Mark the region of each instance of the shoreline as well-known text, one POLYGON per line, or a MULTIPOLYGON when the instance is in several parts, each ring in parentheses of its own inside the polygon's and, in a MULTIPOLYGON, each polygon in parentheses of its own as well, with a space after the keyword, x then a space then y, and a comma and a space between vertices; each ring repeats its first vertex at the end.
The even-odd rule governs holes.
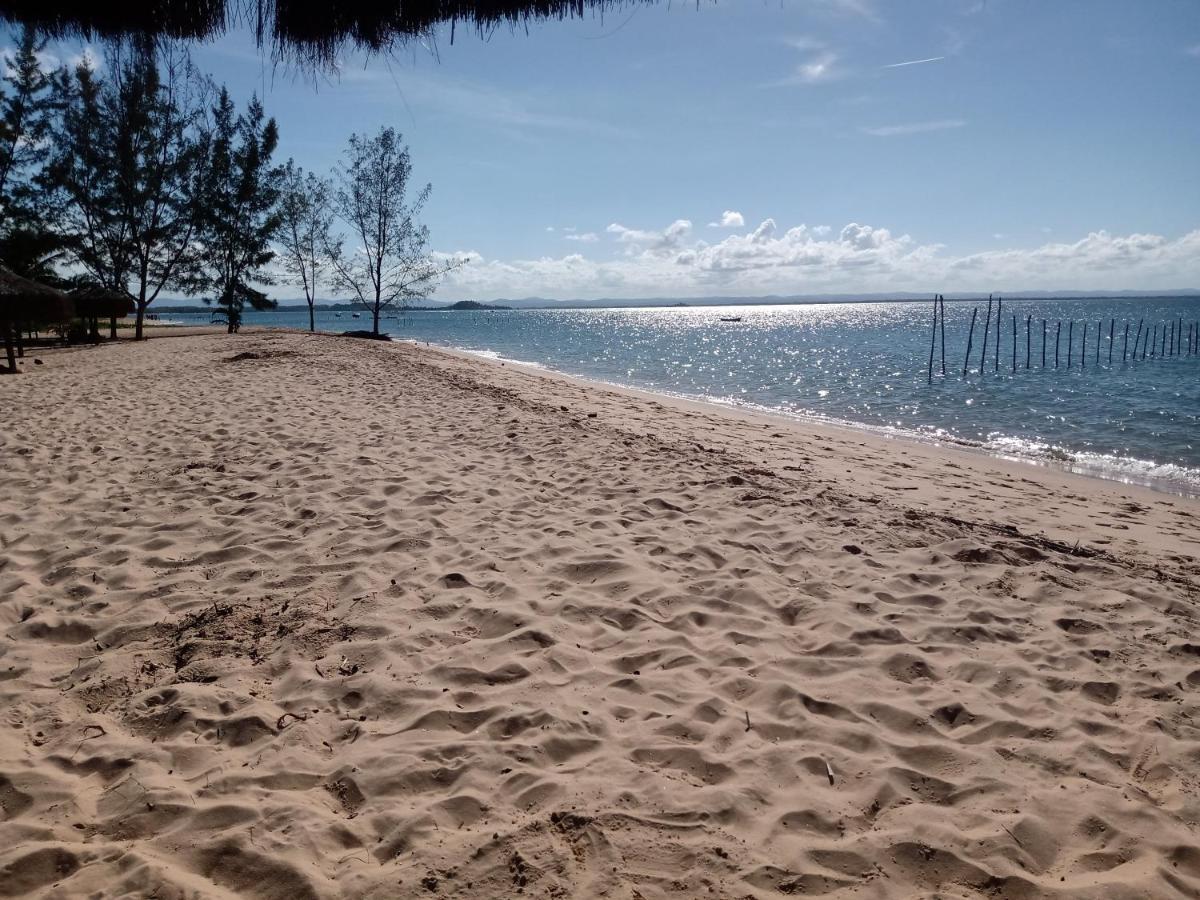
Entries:
MULTIPOLYGON (((707 405, 811 426, 865 433, 883 439, 981 454, 989 458, 1013 461, 1025 465, 1148 490, 1181 498, 1200 499, 1200 467, 1192 468, 1130 456, 1117 456, 1067 448, 1023 438, 1003 436, 997 440, 1017 443, 1022 449, 1003 449, 978 440, 926 433, 917 428, 897 428, 804 412, 791 412, 767 406, 638 386, 560 370, 535 361, 506 357, 494 350, 465 348, 457 345, 397 336, 392 338, 393 343, 432 347, 486 361, 491 360, 613 389, 631 391, 638 394, 707 405), (1150 473, 1159 470, 1181 473, 1158 475, 1150 473), (1057 458, 1067 454, 1071 459, 1057 458)), ((308 334, 308 330, 289 326, 255 325, 244 329, 308 334)), ((319 330, 315 333, 341 337, 340 332, 319 330)), ((193 328, 184 324, 169 326, 193 328)))
POLYGON ((446 350, 283 331, 244 331, 47 353, 43 366, 3 383, 10 411, 0 503, 0 879, 11 892, 52 895, 364 897, 604 896, 622 900, 822 894, 835 900, 943 895, 1102 900, 1199 893, 1200 741, 1200 502, 957 450, 929 447, 594 384, 446 350))
MULTIPOLYGON (((1023 465, 1189 499, 1200 499, 1200 486, 1176 478, 1128 475, 1123 477, 1114 469, 1077 461, 1072 462, 1002 451, 973 441, 928 435, 913 429, 896 429, 811 414, 792 413, 754 404, 744 404, 629 385, 562 371, 536 362, 509 358, 489 350, 477 350, 407 338, 394 338, 392 343, 434 348, 474 359, 528 369, 532 373, 560 377, 611 390, 631 392, 636 395, 689 403, 821 429, 826 428, 853 434, 862 433, 882 440, 964 452, 1023 465)), ((1164 467, 1173 465, 1121 457, 1105 457, 1118 460, 1164 467)), ((1062 448, 1065 453, 1078 453, 1062 448)), ((1189 473, 1200 470, 1184 469, 1189 473)))

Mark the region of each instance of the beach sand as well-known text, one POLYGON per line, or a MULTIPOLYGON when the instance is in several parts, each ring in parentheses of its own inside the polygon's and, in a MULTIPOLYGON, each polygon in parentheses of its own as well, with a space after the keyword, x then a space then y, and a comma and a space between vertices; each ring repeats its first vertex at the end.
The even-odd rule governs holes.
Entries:
POLYGON ((0 379, 0 896, 80 897, 763 897, 1200 897, 1200 593, 1200 502, 976 455, 614 390, 427 348, 280 332, 168 338, 44 354, 19 377, 0 379))

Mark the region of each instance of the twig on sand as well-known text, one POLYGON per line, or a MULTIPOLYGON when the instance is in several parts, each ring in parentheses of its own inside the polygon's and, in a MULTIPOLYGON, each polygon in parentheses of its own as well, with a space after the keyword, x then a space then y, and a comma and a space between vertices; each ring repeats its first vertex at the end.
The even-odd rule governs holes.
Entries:
POLYGON ((276 727, 277 731, 282 731, 287 723, 286 720, 290 717, 297 721, 304 721, 307 719, 307 715, 286 712, 278 718, 276 727))
POLYGON ((80 741, 72 755, 72 760, 81 748, 83 743, 106 735, 107 733, 103 726, 93 724, 84 727, 85 736, 80 741), (94 734, 86 734, 86 732, 94 729, 98 732, 94 734))
POLYGON ((826 769, 828 779, 830 786, 835 786, 835 778, 833 770, 829 762, 823 759, 826 769))
POLYGON ((745 731, 747 732, 751 731, 751 727, 752 728, 748 711, 745 711, 746 725, 745 731))
POLYGON ((1001 823, 1002 828, 1013 840, 1016 843, 1023 849, 1025 849, 1024 845, 1020 839, 1006 826, 1001 823))

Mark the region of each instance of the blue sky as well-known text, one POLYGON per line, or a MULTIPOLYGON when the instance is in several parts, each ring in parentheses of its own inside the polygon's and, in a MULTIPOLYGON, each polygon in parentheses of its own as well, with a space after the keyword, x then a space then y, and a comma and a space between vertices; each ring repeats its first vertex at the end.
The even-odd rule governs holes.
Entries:
POLYGON ((196 50, 197 62, 243 97, 256 90, 281 126, 283 154, 318 172, 334 164, 349 134, 393 124, 412 147, 417 178, 435 185, 425 218, 439 252, 468 254, 471 261, 438 295, 447 299, 515 296, 622 297, 900 290, 982 290, 1200 287, 1200 5, 1193 0, 1038 2, 1034 0, 773 0, 617 8, 601 18, 530 24, 529 34, 502 29, 484 40, 466 28, 370 61, 353 56, 316 86, 302 74, 264 64, 248 35, 234 34, 196 50))

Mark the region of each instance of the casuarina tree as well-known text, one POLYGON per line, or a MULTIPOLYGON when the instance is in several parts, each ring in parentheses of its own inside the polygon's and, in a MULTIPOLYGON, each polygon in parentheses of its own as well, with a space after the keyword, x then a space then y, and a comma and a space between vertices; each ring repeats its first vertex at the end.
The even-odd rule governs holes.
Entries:
POLYGON ((167 288, 193 290, 200 274, 196 240, 202 220, 201 178, 208 139, 202 119, 202 101, 206 86, 182 50, 152 46, 113 48, 102 76, 85 61, 62 84, 62 112, 54 139, 55 155, 47 170, 46 183, 63 197, 62 229, 72 256, 94 282, 108 289, 128 292, 136 302, 136 337, 140 340, 147 307, 167 288))
POLYGON ((232 334, 239 330, 245 305, 258 310, 273 308, 278 304, 259 288, 273 283, 269 265, 276 256, 271 246, 282 225, 280 200, 284 170, 271 162, 278 143, 278 131, 274 119, 267 118, 260 102, 253 97, 244 113, 238 114, 227 90, 222 86, 212 111, 211 131, 206 165, 201 242, 206 285, 214 296, 205 300, 217 303, 232 334))
POLYGON ((282 251, 280 259, 283 269, 292 280, 302 286, 309 311, 310 331, 315 331, 315 303, 317 282, 327 269, 330 251, 334 244, 330 234, 333 217, 330 200, 331 188, 327 181, 303 170, 289 160, 284 169, 280 205, 281 224, 278 241, 282 251))
POLYGON ((429 295, 444 275, 462 265, 464 261, 439 259, 428 251, 429 231, 417 221, 432 191, 429 183, 418 189, 410 201, 407 196, 412 169, 410 151, 394 128, 383 128, 374 136, 352 134, 341 165, 336 170, 333 209, 348 231, 349 250, 343 241, 331 248, 330 257, 334 284, 372 314, 372 334, 379 336, 381 313, 394 306, 405 308, 412 301, 429 295))
POLYGON ((21 30, 16 46, 9 57, 3 60, 3 74, 0 78, 0 262, 18 274, 39 280, 54 280, 53 265, 62 254, 62 241, 52 227, 53 207, 41 197, 40 177, 47 151, 57 96, 54 86, 59 71, 45 62, 45 40, 37 38, 34 29, 27 26, 21 30))

